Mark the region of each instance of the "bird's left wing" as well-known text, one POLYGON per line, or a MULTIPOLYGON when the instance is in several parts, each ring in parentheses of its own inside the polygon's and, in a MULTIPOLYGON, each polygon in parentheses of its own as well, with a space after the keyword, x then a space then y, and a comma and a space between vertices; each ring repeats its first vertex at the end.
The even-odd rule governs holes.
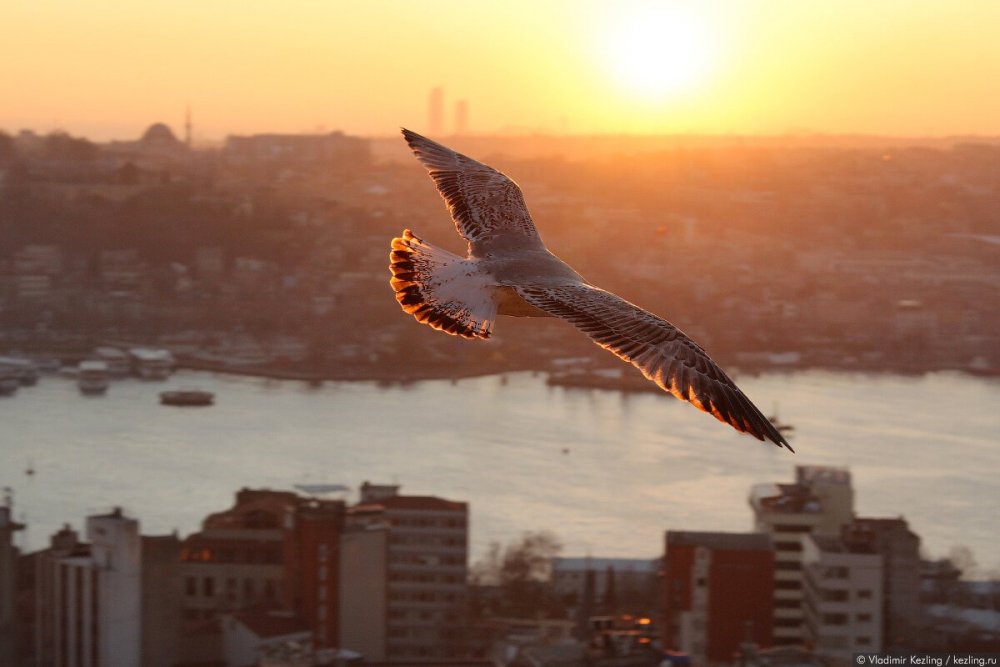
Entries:
POLYGON ((690 403, 740 431, 791 449, 786 440, 705 351, 669 322, 611 293, 584 283, 554 287, 526 285, 515 288, 519 295, 529 303, 553 315, 569 321, 598 344, 639 369, 644 376, 675 396, 690 403))
POLYGON ((470 243, 470 251, 473 256, 481 256, 489 253, 499 240, 505 247, 540 246, 541 241, 527 208, 520 187, 501 172, 407 129, 402 129, 405 139, 419 161, 426 167, 447 204, 458 231, 470 243))

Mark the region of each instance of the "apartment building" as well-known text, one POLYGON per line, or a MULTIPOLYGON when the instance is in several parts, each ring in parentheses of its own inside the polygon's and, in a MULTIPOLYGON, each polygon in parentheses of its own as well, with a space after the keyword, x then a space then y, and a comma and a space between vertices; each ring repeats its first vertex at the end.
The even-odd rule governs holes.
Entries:
POLYGON ((836 662, 851 660, 853 653, 879 651, 883 649, 883 560, 870 539, 858 539, 858 535, 848 530, 843 538, 813 534, 802 541, 804 615, 803 634, 805 640, 814 647, 818 655, 836 662))
MULTIPOLYGON (((397 485, 374 485, 366 482, 362 485, 360 503, 349 510, 347 523, 355 529, 377 530, 381 526, 387 530, 385 552, 385 658, 392 660, 429 660, 462 657, 466 652, 461 621, 467 594, 468 504, 430 496, 401 496, 397 485)), ((368 548, 378 549, 378 539, 373 535, 366 535, 368 548)), ((351 637, 344 637, 343 648, 359 650, 349 644, 351 637)), ((360 550, 362 539, 355 534, 351 538, 360 550)))
POLYGON ((751 489, 749 503, 754 514, 754 530, 770 536, 774 547, 774 598, 773 642, 775 646, 803 644, 803 586, 802 567, 803 539, 809 535, 839 536, 843 528, 854 520, 854 497, 850 474, 847 469, 818 466, 796 466, 796 481, 792 484, 757 484, 751 489))
POLYGON ((774 552, 770 536, 760 533, 740 533, 667 531, 664 564, 663 634, 664 646, 688 653, 699 664, 729 661, 744 641, 749 640, 766 647, 772 644, 774 552))

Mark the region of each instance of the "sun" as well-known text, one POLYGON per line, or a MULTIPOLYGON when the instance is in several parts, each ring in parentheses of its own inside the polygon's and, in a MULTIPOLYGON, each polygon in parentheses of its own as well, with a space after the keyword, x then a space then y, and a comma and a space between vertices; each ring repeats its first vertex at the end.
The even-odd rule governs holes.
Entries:
POLYGON ((707 29, 704 20, 686 5, 658 3, 642 5, 627 6, 613 18, 607 41, 606 62, 613 77, 625 88, 635 95, 654 100, 662 100, 692 89, 703 83, 711 69, 713 52, 712 36, 707 29))

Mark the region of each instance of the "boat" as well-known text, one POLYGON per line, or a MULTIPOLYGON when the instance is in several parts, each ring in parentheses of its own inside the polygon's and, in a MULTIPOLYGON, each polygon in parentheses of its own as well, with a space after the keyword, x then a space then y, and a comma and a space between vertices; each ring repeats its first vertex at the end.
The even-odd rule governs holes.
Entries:
POLYGON ((5 356, 0 358, 0 366, 12 369, 16 374, 21 385, 28 386, 36 384, 38 379, 38 370, 34 362, 29 359, 21 357, 13 357, 5 356))
POLYGON ((214 404, 214 393, 207 391, 190 389, 188 390, 182 390, 164 391, 159 394, 161 404, 175 406, 187 407, 208 406, 214 404))
POLYGON ((94 349, 91 358, 98 360, 105 361, 108 365, 109 374, 114 377, 121 377, 128 376, 131 372, 131 367, 129 354, 119 348, 108 346, 101 346, 94 349))
POLYGON ((165 380, 173 371, 176 362, 169 350, 137 347, 129 350, 133 373, 137 376, 144 379, 165 380))
POLYGON ((5 396, 14 394, 20 388, 21 384, 20 378, 18 372, 12 368, 0 366, 0 396, 5 396))
POLYGON ((88 395, 98 395, 103 394, 107 391, 110 381, 107 362, 99 360, 86 360, 79 363, 78 381, 78 385, 81 392, 88 395))

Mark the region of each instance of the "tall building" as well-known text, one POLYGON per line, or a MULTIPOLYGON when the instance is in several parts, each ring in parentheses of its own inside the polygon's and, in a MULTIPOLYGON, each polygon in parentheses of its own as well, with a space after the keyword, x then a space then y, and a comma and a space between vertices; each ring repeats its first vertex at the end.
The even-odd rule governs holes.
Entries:
POLYGON ((883 619, 882 636, 886 650, 895 646, 913 646, 919 639, 921 612, 920 600, 921 580, 920 537, 910 530, 906 521, 901 518, 857 518, 850 528, 852 534, 869 540, 875 552, 881 555, 883 567, 882 595, 883 603, 882 615, 883 619))
MULTIPOLYGON (((347 523, 355 530, 386 528, 388 538, 385 553, 385 658, 391 660, 431 660, 463 657, 466 652, 462 623, 467 594, 468 504, 430 496, 401 496, 396 485, 373 485, 366 482, 361 487, 361 502, 349 510, 347 523)), ((378 538, 370 534, 362 545, 356 533, 345 540, 354 540, 352 548, 378 550, 378 538)), ((344 637, 342 648, 360 650, 350 644, 351 637, 344 637)), ((369 581, 368 594, 377 589, 378 583, 369 581)))
POLYGON ((839 537, 842 529, 854 520, 853 490, 849 471, 841 468, 814 466, 797 466, 795 484, 756 484, 751 490, 749 502, 754 514, 754 531, 770 534, 774 547, 774 602, 773 641, 776 646, 801 644, 803 640, 803 589, 802 566, 803 538, 811 534, 839 537))
POLYGON ((338 500, 323 500, 312 498, 300 498, 286 518, 285 533, 285 553, 284 586, 286 606, 299 614, 313 632, 313 645, 319 649, 338 646, 340 614, 338 598, 340 591, 340 542, 345 520, 345 503, 338 500))
POLYGON ((25 527, 13 520, 11 507, 9 501, 0 507, 0 665, 15 664, 16 647, 15 638, 18 634, 15 625, 16 620, 14 611, 15 599, 16 566, 18 559, 18 551, 14 544, 14 533, 25 527))
POLYGON ((468 104, 467 100, 458 100, 455 104, 454 111, 455 119, 454 133, 457 135, 464 135, 468 133, 468 104))
POLYGON ((428 100, 428 131, 431 136, 439 136, 443 134, 444 128, 444 97, 443 88, 439 86, 431 89, 428 100))
POLYGON ((141 598, 141 545, 138 522, 123 515, 119 508, 108 514, 87 517, 88 544, 80 543, 75 533, 67 528, 54 535, 51 548, 38 554, 36 564, 36 665, 71 665, 75 667, 133 667, 141 664, 142 613, 141 598))
POLYGON ((870 532, 859 539, 860 534, 847 530, 844 538, 815 534, 807 536, 803 541, 804 605, 804 639, 815 648, 817 654, 833 661, 850 661, 854 653, 882 650, 883 569, 881 555, 876 552, 870 532))
POLYGON ((142 623, 141 646, 141 663, 143 667, 173 667, 177 663, 179 638, 181 634, 181 602, 180 563, 181 541, 176 534, 160 536, 141 536, 141 613, 142 623))
POLYGON ((663 646, 687 652, 699 664, 730 661, 743 642, 751 641, 766 647, 772 643, 774 553, 770 536, 758 533, 739 533, 667 531, 664 564, 663 646))
MULTIPOLYGON (((388 617, 388 569, 389 525, 377 522, 377 514, 371 523, 348 526, 341 537, 340 582, 340 647, 361 653, 369 661, 385 661, 388 651, 387 621, 388 617)), ((355 514, 354 522, 364 521, 355 514)))

